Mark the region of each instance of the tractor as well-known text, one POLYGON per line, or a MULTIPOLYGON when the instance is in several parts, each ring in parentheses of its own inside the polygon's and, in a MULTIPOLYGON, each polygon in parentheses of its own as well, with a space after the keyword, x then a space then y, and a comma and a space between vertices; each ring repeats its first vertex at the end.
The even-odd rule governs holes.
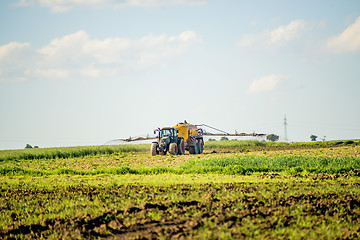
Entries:
POLYGON ((201 129, 197 128, 197 126, 189 124, 185 121, 184 123, 179 123, 172 127, 167 127, 155 130, 154 133, 158 132, 157 141, 152 143, 150 152, 153 156, 158 154, 160 155, 164 155, 168 152, 174 155, 180 155, 185 154, 185 150, 189 151, 190 154, 201 154, 203 151, 203 147, 204 143, 203 138, 203 133, 201 129))
POLYGON ((151 136, 123 139, 117 139, 112 141, 119 141, 117 140, 128 142, 156 139, 156 141, 152 142, 150 152, 152 156, 158 155, 164 155, 168 152, 173 155, 180 155, 185 154, 186 149, 190 154, 199 154, 203 153, 204 147, 204 141, 203 136, 232 136, 236 137, 240 136, 263 137, 267 134, 249 133, 239 133, 235 130, 235 135, 210 126, 205 124, 196 125, 190 124, 185 121, 183 123, 179 123, 171 127, 158 128, 153 133, 158 136, 150 137, 151 136), (203 130, 200 126, 206 127, 214 130, 221 133, 210 133, 203 130))
POLYGON ((185 153, 185 147, 184 138, 178 136, 178 131, 176 128, 170 127, 166 127, 164 128, 158 129, 154 131, 154 133, 158 132, 158 134, 157 141, 152 143, 151 146, 151 155, 153 156, 158 154, 160 155, 164 155, 168 152, 173 155, 181 155, 185 153))

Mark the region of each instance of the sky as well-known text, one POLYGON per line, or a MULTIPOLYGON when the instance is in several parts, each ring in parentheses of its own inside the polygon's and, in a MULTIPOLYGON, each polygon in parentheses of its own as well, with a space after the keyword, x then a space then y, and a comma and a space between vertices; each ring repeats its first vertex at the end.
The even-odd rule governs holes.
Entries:
POLYGON ((327 140, 360 139, 360 0, 335 1, 331 0, 276 0, 272 1, 224 0, 63 0, 1 0, 0 8, 0 149, 22 149, 27 144, 42 147, 101 145, 115 139, 151 135, 156 128, 174 125, 185 120, 194 124, 206 124, 232 133, 236 132, 275 134, 280 136, 280 141, 285 141, 284 116, 287 120, 287 137, 289 141, 309 141, 312 134, 327 140))

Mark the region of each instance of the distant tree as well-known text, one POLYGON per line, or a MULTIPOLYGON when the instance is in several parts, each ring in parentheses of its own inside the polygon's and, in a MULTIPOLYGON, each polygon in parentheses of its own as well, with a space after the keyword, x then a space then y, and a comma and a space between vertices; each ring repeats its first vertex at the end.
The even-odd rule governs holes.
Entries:
POLYGON ((30 144, 26 144, 25 148, 33 148, 30 144))
POLYGON ((38 146, 34 146, 34 148, 40 148, 38 146))
POLYGON ((316 135, 311 135, 310 137, 311 141, 316 141, 317 137, 316 135))
POLYGON ((266 136, 266 138, 269 142, 270 141, 274 142, 279 140, 279 136, 274 134, 270 134, 266 136))
POLYGON ((323 141, 326 141, 326 136, 323 136, 324 137, 320 139, 323 141))
POLYGON ((343 143, 347 144, 351 144, 356 143, 352 140, 347 140, 343 143))
POLYGON ((216 139, 210 138, 209 137, 208 141, 216 141, 216 139))
POLYGON ((227 137, 223 136, 220 138, 220 141, 225 141, 229 140, 227 137))

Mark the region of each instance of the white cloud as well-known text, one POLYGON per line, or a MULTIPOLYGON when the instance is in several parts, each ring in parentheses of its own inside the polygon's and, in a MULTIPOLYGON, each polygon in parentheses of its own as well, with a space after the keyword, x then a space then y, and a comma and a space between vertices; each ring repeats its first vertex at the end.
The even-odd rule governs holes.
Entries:
POLYGON ((84 58, 84 54, 83 47, 91 41, 89 35, 84 31, 79 31, 75 33, 65 36, 61 38, 57 38, 53 40, 47 45, 37 51, 42 55, 43 59, 43 66, 48 64, 51 65, 62 65, 67 63, 71 63, 73 65, 83 64, 84 58))
POLYGON ((31 49, 29 43, 24 43, 12 42, 2 46, 0 46, 0 81, 22 81, 27 79, 24 75, 26 71, 26 67, 31 64, 34 53, 31 49))
POLYGON ((280 83, 282 79, 286 79, 288 77, 279 75, 273 74, 271 75, 265 76, 255 80, 254 79, 246 91, 249 93, 255 93, 268 92, 274 90, 280 83))
POLYGON ((296 20, 291 22, 285 26, 281 26, 275 29, 271 30, 265 30, 264 32, 257 34, 247 34, 242 37, 238 43, 238 47, 246 47, 258 45, 268 47, 277 47, 281 46, 299 36, 302 31, 304 30, 305 26, 305 21, 301 20, 296 20))
POLYGON ((199 5, 207 3, 210 0, 21 0, 14 4, 14 6, 21 7, 25 7, 37 5, 43 7, 50 8, 51 12, 60 13, 68 11, 74 8, 78 8, 89 7, 98 8, 107 7, 116 8, 128 6, 131 6, 147 8, 154 8, 169 5, 199 5))
POLYGON ((293 21, 289 24, 285 26, 281 26, 275 29, 270 32, 270 40, 273 44, 286 42, 291 40, 296 37, 301 30, 303 30, 303 29, 305 25, 304 21, 300 20, 295 20, 297 21, 293 21))
POLYGON ((160 35, 149 35, 137 40, 126 38, 117 38, 93 39, 84 31, 78 31, 76 33, 52 40, 45 46, 39 49, 32 49, 29 43, 10 43, 0 47, 0 79, 12 81, 16 79, 25 79, 30 77, 49 78, 66 78, 74 76, 97 77, 115 76, 129 70, 139 70, 156 65, 168 65, 172 58, 185 54, 184 53, 200 39, 194 31, 185 31, 176 36, 160 35))
POLYGON ((326 47, 330 50, 337 53, 348 52, 352 52, 359 51, 360 49, 360 17, 358 17, 354 23, 348 27, 340 34, 328 40, 326 44, 326 47))
POLYGON ((24 48, 28 48, 30 45, 29 43, 25 43, 11 42, 11 43, 1 46, 0 47, 0 60, 1 62, 6 60, 12 55, 14 55, 14 53, 18 53, 22 51, 24 48))

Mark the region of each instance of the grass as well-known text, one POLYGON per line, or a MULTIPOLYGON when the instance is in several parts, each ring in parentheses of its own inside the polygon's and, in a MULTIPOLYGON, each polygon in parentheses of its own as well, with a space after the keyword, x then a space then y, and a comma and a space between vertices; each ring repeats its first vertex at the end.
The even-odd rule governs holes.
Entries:
POLYGON ((266 145, 256 149, 257 141, 219 141, 211 147, 218 147, 211 149, 207 144, 205 154, 198 155, 166 156, 150 156, 148 152, 148 145, 129 145, 107 146, 43 149, 37 149, 10 151, 0 151, 0 172, 0 176, 26 176, 75 175, 97 175, 106 174, 121 175, 126 174, 149 175, 168 173, 179 174, 200 174, 209 173, 236 175, 245 175, 264 172, 272 172, 288 174, 299 173, 318 173, 341 174, 360 168, 360 147, 356 141, 351 143, 321 142, 323 147, 319 147, 313 143, 306 144, 305 149, 302 144, 278 143, 261 143, 266 145), (243 146, 252 146, 244 151, 243 146))
POLYGON ((215 239, 264 238, 289 238, 293 239, 310 238, 353 238, 360 237, 358 223, 360 219, 360 189, 358 183, 359 178, 341 178, 334 180, 317 180, 295 177, 261 178, 257 176, 232 176, 213 174, 190 174, 184 175, 163 174, 140 176, 129 175, 69 176, 30 177, 24 176, 15 178, 1 177, 0 206, 2 210, 0 214, 0 234, 5 238, 83 238, 116 237, 131 239, 142 237, 151 238, 158 238, 177 235, 182 237, 200 239, 204 237, 215 239))
POLYGON ((303 172, 314 173, 340 174, 349 172, 356 169, 360 169, 360 158, 348 156, 340 157, 315 157, 293 156, 276 156, 272 157, 264 156, 248 155, 250 156, 240 156, 200 159, 193 159, 174 167, 163 166, 147 167, 149 168, 137 167, 131 168, 127 166, 123 166, 103 168, 98 168, 86 170, 76 169, 61 167, 51 170, 45 170, 17 167, 19 166, 0 166, 0 176, 20 176, 24 175, 37 176, 62 175, 96 175, 105 174, 122 175, 126 174, 149 175, 154 175, 166 173, 181 174, 202 174, 211 173, 233 175, 246 175, 254 173, 269 172, 274 172, 286 174, 291 174, 303 172))
POLYGON ((311 238, 332 239, 360 239, 360 185, 360 145, 358 140, 306 143, 273 143, 254 141, 230 141, 206 142, 205 153, 200 155, 164 156, 149 156, 149 145, 127 145, 0 151, 0 236, 5 239, 22 238, 39 238, 68 239, 120 238, 127 239, 152 238, 231 239, 307 239, 311 238))
MULTIPOLYGON (((23 160, 46 159, 55 159, 59 158, 61 159, 85 157, 86 156, 93 156, 105 154, 117 154, 133 152, 148 152, 150 148, 150 144, 129 144, 125 145, 114 145, 94 146, 72 147, 50 148, 38 148, 14 150, 0 150, 0 162, 5 161, 23 160)), ((248 149, 249 147, 272 148, 280 147, 280 148, 321 147, 341 146, 348 145, 360 145, 360 140, 334 141, 315 142, 297 143, 273 142, 269 142, 253 140, 231 140, 227 141, 211 141, 205 142, 205 149, 214 150, 219 150, 228 149, 235 150, 248 149)))
POLYGON ((205 142, 205 148, 218 150, 225 149, 233 149, 254 147, 257 148, 306 148, 329 147, 336 146, 353 145, 360 145, 360 140, 346 140, 344 141, 340 140, 334 141, 327 141, 305 142, 288 143, 286 142, 270 142, 254 140, 229 140, 227 141, 209 141, 205 142))
POLYGON ((149 147, 147 144, 139 144, 135 145, 120 145, 98 146, 76 147, 48 148, 43 148, 45 149, 37 148, 17 150, 0 150, 0 162, 3 161, 25 160, 42 159, 50 159, 63 158, 61 159, 70 158, 75 158, 87 156, 91 156, 105 154, 111 154, 133 152, 143 152, 148 151, 149 147))
POLYGON ((313 157, 291 156, 268 157, 266 156, 235 156, 237 157, 219 158, 189 161, 179 167, 186 173, 208 173, 231 174, 249 174, 259 172, 280 172, 293 174, 295 172, 327 173, 332 174, 338 174, 348 172, 355 169, 360 169, 360 158, 348 157, 334 158, 336 157, 313 157))

